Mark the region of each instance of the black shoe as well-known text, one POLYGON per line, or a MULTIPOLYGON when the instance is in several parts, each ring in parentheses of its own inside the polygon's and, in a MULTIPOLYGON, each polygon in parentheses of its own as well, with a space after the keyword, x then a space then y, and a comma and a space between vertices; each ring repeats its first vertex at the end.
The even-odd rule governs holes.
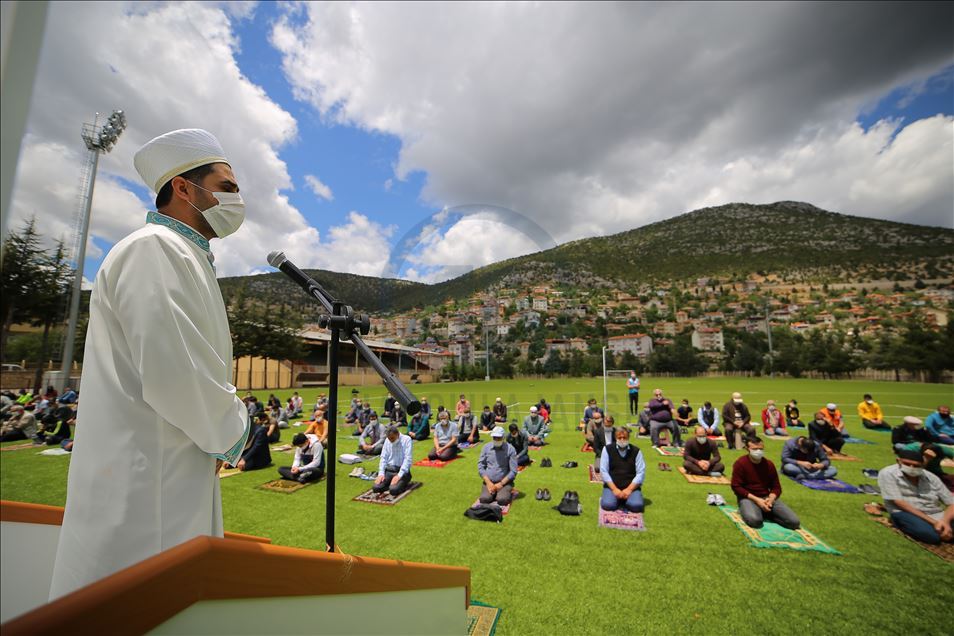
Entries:
POLYGON ((544 497, 542 489, 537 489, 535 496, 537 500, 543 500, 544 497))
POLYGON ((551 499, 551 495, 549 490, 544 488, 543 493, 543 500, 548 501, 552 500, 551 499))

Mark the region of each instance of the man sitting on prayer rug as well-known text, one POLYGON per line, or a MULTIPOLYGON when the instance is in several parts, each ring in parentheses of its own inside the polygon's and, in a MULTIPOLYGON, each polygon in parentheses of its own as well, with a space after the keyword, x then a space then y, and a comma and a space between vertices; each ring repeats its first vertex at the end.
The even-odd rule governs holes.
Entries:
POLYGON ((788 436, 787 427, 785 419, 782 412, 778 409, 774 400, 768 400, 766 408, 762 410, 761 417, 763 425, 763 430, 766 435, 771 435, 788 436))
POLYGON ((325 411, 321 409, 315 410, 315 412, 313 421, 309 423, 305 431, 306 434, 313 434, 318 436, 323 447, 327 445, 327 441, 329 432, 328 420, 325 416, 325 411))
POLYGON ((709 439, 706 435, 706 430, 701 424, 695 427, 694 436, 686 444, 684 448, 684 469, 690 474, 703 476, 708 475, 717 477, 724 473, 724 465, 721 460, 721 456, 715 441, 709 439))
POLYGON ((615 430, 614 443, 608 444, 603 448, 600 460, 602 479, 604 483, 600 501, 601 509, 614 511, 622 507, 629 512, 638 513, 644 510, 644 501, 641 489, 645 475, 645 461, 639 448, 630 444, 630 431, 628 427, 620 427, 615 430))
POLYGON ((954 540, 952 525, 954 521, 954 496, 937 476, 925 470, 922 456, 917 450, 897 450, 897 462, 880 470, 878 474, 878 484, 892 523, 896 527, 907 535, 921 542, 934 545, 954 540))
POLYGON ((720 415, 719 410, 714 408, 710 401, 706 401, 703 406, 698 409, 697 414, 697 421, 705 430, 705 436, 721 436, 718 426, 720 421, 720 415))
POLYGON ((515 423, 509 424, 509 434, 506 439, 507 443, 513 447, 516 453, 518 466, 525 466, 531 463, 529 455, 529 440, 527 434, 519 429, 515 423))
POLYGON ((585 437, 587 442, 594 452, 594 469, 599 473, 603 447, 614 443, 613 430, 612 425, 607 426, 604 422, 603 413, 600 411, 595 411, 588 422, 585 437))
POLYGON ((386 489, 392 497, 396 497, 406 490, 411 481, 411 471, 413 443, 409 436, 401 433, 395 424, 390 424, 386 430, 384 443, 379 463, 378 475, 371 490, 376 493, 383 493, 386 489))
POLYGON ((538 405, 530 406, 529 413, 525 418, 523 424, 523 429, 527 434, 531 446, 542 446, 546 444, 545 440, 550 431, 545 419, 538 412, 538 405))
POLYGON ((781 456, 782 460, 782 472, 798 480, 809 479, 832 479, 837 475, 837 469, 831 463, 821 444, 804 436, 787 440, 784 445, 781 456))
POLYGON ((483 446, 478 461, 478 473, 483 481, 483 485, 479 498, 480 503, 487 504, 495 502, 499 505, 504 506, 511 503, 513 487, 517 472, 517 461, 515 449, 504 440, 504 429, 498 425, 491 432, 492 441, 483 446))
POLYGON ((722 412, 725 430, 725 433, 728 449, 735 449, 735 431, 741 430, 743 441, 746 436, 754 435, 755 431, 751 421, 751 415, 747 406, 744 402, 741 393, 734 392, 731 398, 723 407, 722 412))
POLYGON ((434 428, 434 448, 429 452, 428 457, 431 461, 436 460, 447 461, 456 457, 459 451, 458 442, 458 431, 457 422, 450 422, 449 412, 443 409, 438 416, 438 421, 434 428))
POLYGON ((733 466, 731 486, 738 499, 740 514, 747 525, 757 529, 763 526, 764 521, 770 521, 789 529, 794 530, 800 527, 799 518, 788 506, 779 500, 782 491, 777 471, 773 463, 764 457, 764 443, 758 436, 749 436, 745 442, 747 453, 736 460, 733 466))
POLYGON ((840 453, 841 450, 845 443, 844 437, 824 415, 824 411, 815 412, 814 420, 809 423, 809 430, 810 438, 817 441, 823 445, 827 453, 840 453))
POLYGON ((377 414, 372 411, 364 428, 359 441, 357 452, 366 455, 380 455, 384 444, 384 427, 379 423, 377 414))
POLYGON ((458 418, 459 443, 467 443, 471 445, 478 443, 480 438, 476 418, 473 414, 469 405, 464 407, 464 411, 460 414, 458 418))
POLYGON ((485 405, 480 416, 480 431, 487 432, 489 433, 496 424, 496 419, 489 405, 485 405))
POLYGON ((880 406, 869 393, 863 396, 863 401, 858 404, 857 411, 864 427, 870 429, 890 430, 890 426, 884 419, 883 412, 880 406))
POLYGON ((296 448, 295 456, 291 467, 279 467, 278 471, 282 478, 302 483, 306 483, 319 480, 324 475, 324 465, 323 448, 316 435, 307 435, 303 433, 297 433, 291 441, 296 448))
POLYGON ((929 415, 925 423, 925 427, 931 434, 936 442, 948 445, 954 445, 954 417, 951 416, 950 407, 946 405, 938 406, 937 410, 929 415))
POLYGON ((412 439, 418 441, 424 440, 428 438, 430 434, 430 427, 426 418, 421 411, 414 415, 413 415, 408 427, 408 436, 412 439))
POLYGON ((268 426, 261 424, 262 420, 257 417, 257 422, 253 427, 241 457, 236 466, 241 472, 266 468, 272 464, 269 446, 268 433, 268 426))

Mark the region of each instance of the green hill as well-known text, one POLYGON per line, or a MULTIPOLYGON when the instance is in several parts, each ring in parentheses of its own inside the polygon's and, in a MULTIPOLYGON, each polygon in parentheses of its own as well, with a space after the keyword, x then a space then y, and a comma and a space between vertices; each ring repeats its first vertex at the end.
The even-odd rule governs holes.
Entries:
MULTIPOLYGON (((954 271, 954 229, 930 227, 852 216, 826 211, 805 203, 787 201, 763 205, 736 203, 706 208, 614 235, 577 240, 549 250, 502 261, 434 285, 308 269, 308 273, 328 289, 366 312, 400 311, 467 298, 477 292, 495 288, 560 283, 581 287, 634 289, 640 285, 714 277, 744 278, 752 274, 773 274, 793 282, 840 282, 950 277, 954 271)), ((270 302, 281 298, 301 303, 302 311, 311 306, 307 298, 280 273, 221 279, 226 295, 245 283, 252 294, 270 302)))

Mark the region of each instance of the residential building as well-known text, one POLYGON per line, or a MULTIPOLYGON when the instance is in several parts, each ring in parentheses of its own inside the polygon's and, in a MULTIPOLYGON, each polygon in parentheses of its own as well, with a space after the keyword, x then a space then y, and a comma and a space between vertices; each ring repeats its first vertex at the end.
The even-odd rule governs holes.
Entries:
POLYGON ((701 328, 694 330, 691 337, 692 347, 705 351, 725 351, 723 333, 720 328, 701 328))
POLYGON ((609 337, 607 343, 608 348, 614 355, 623 353, 627 351, 639 357, 647 357, 653 352, 653 340, 649 335, 640 333, 641 334, 629 334, 609 337))

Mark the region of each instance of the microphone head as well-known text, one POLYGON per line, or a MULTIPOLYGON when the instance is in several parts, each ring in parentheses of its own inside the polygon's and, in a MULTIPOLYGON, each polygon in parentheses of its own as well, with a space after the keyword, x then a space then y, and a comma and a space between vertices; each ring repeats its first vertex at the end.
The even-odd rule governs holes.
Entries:
POLYGON ((405 409, 408 414, 412 416, 416 414, 421 411, 421 403, 416 400, 410 402, 406 405, 405 409))
POLYGON ((278 268, 287 261, 287 259, 282 251, 274 251, 268 254, 267 259, 268 263, 273 267, 277 269, 278 268))

